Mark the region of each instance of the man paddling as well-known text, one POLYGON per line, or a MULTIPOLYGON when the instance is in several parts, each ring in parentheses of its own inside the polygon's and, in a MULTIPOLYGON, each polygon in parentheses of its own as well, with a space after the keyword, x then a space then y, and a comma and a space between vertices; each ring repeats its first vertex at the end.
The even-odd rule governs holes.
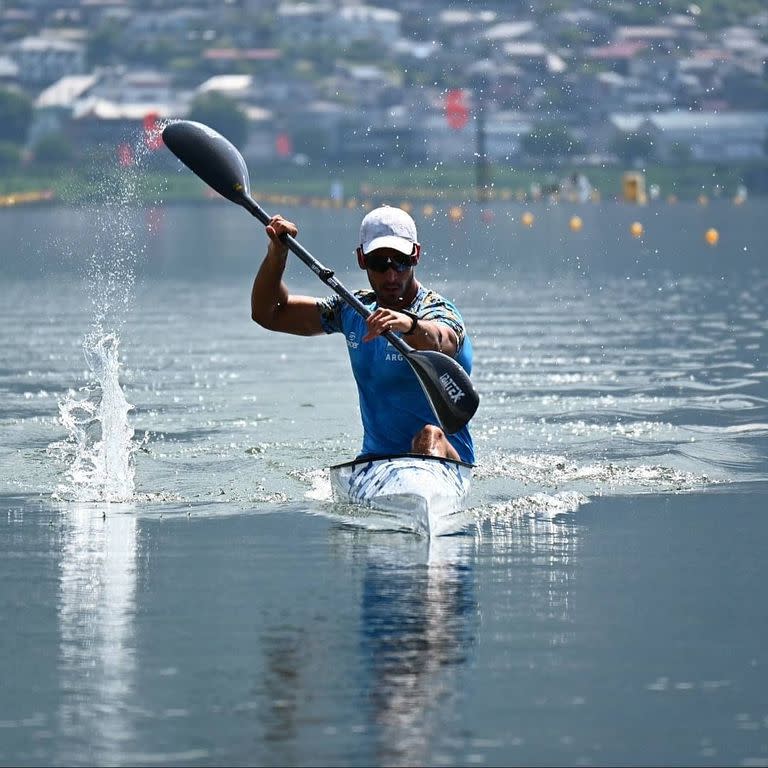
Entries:
POLYGON ((344 334, 358 390, 364 436, 361 456, 414 453, 438 456, 474 463, 473 441, 467 425, 453 435, 446 435, 438 425, 417 378, 407 361, 382 334, 388 331, 400 334, 416 350, 436 350, 452 357, 470 374, 472 365, 472 346, 459 311, 451 301, 421 285, 414 276, 421 249, 414 220, 401 208, 382 206, 368 213, 361 222, 359 244, 356 250, 358 265, 367 272, 371 290, 357 291, 355 295, 372 313, 365 319, 339 296, 319 298, 290 294, 283 278, 289 250, 279 237, 286 233, 296 238, 298 226, 279 215, 272 217, 266 227, 269 242, 267 253, 254 281, 251 297, 252 319, 269 330, 308 336, 337 332, 344 334))

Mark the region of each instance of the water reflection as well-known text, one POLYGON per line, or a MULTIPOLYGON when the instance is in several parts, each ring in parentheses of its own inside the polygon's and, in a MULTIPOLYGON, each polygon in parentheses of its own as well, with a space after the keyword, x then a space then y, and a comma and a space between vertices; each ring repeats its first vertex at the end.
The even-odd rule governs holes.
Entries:
POLYGON ((418 765, 427 763, 442 723, 452 720, 450 712, 457 708, 462 672, 475 647, 478 618, 473 561, 475 542, 471 535, 426 539, 397 534, 377 534, 354 530, 338 532, 353 560, 362 566, 360 626, 360 649, 368 690, 363 692, 369 706, 368 716, 378 765, 418 765))
POLYGON ((291 765, 297 762, 294 746, 300 729, 299 724, 305 662, 303 658, 307 640, 300 629, 292 626, 282 626, 269 629, 262 639, 264 658, 264 675, 263 688, 266 706, 261 715, 265 743, 271 756, 268 764, 281 765, 291 765))
POLYGON ((488 559, 496 565, 496 582, 501 585, 495 606, 499 615, 503 615, 505 603, 512 604, 522 626, 532 627, 542 649, 562 648, 570 643, 572 637, 574 584, 577 567, 577 555, 580 543, 579 528, 573 523, 573 515, 546 507, 544 513, 533 506, 524 513, 518 509, 511 513, 507 504, 497 506, 495 515, 478 526, 478 537, 488 554, 488 559), (527 584, 520 585, 520 578, 526 578, 527 584))
POLYGON ((102 505, 74 505, 62 511, 64 537, 60 573, 59 615, 60 643, 59 647, 60 687, 63 695, 59 710, 60 732, 63 736, 60 753, 64 763, 88 761, 106 765, 119 763, 135 737, 129 709, 134 695, 136 666, 134 620, 136 608, 137 544, 138 523, 133 505, 110 506, 109 514, 104 515, 102 505))

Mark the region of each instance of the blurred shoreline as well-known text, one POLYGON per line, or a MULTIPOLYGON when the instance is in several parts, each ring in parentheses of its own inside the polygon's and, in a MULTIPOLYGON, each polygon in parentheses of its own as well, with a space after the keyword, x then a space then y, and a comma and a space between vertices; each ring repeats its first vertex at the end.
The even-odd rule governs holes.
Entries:
MULTIPOLYGON (((492 168, 487 186, 479 187, 474 168, 464 166, 431 168, 299 167, 281 165, 274 167, 252 167, 251 187, 263 200, 292 204, 310 204, 324 202, 330 207, 354 207, 367 201, 386 200, 396 205, 404 201, 469 202, 505 201, 522 202, 579 202, 586 203, 624 199, 623 180, 627 173, 638 174, 644 181, 649 201, 673 202, 691 201, 703 204, 711 200, 726 199, 742 204, 749 197, 765 197, 765 189, 745 186, 746 167, 705 165, 680 168, 659 166, 633 171, 620 167, 536 169, 492 168), (586 180, 589 191, 587 195, 570 181, 576 177, 586 180)), ((205 184, 179 164, 166 168, 119 167, 54 169, 4 177, 0 182, 0 208, 26 204, 76 204, 103 200, 105 183, 119 186, 123 180, 129 180, 132 188, 132 199, 139 203, 195 202, 217 197, 205 184)))

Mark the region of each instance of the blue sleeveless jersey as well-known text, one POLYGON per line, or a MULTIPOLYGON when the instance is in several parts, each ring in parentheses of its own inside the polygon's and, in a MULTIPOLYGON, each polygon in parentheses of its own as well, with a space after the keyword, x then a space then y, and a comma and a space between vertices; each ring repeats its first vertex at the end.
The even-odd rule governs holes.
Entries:
MULTIPOLYGON (((407 360, 382 336, 367 342, 361 341, 367 331, 366 321, 338 295, 317 301, 323 329, 326 333, 344 333, 353 372, 357 385, 364 436, 361 455, 406 453, 411 451, 411 440, 426 424, 439 425, 417 378, 407 360)), ((465 331, 462 317, 453 303, 433 291, 420 287, 416 297, 408 309, 423 319, 448 325, 457 334, 459 349, 456 359, 470 375, 472 367, 472 343, 465 331)), ((468 427, 446 437, 457 451, 462 461, 474 464, 475 458, 472 438, 468 427)), ((373 312, 377 307, 374 291, 355 292, 358 299, 373 312)))

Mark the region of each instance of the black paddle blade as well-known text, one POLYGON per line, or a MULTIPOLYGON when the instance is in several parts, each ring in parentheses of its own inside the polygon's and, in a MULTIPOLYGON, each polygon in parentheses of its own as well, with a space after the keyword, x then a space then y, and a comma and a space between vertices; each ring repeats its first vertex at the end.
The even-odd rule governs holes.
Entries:
POLYGON ((250 183, 248 170, 242 155, 228 139, 209 127, 201 123, 182 120, 168 124, 162 131, 162 138, 167 147, 194 173, 225 198, 244 206, 250 194, 250 183))
POLYGON ((435 351, 415 350, 407 355, 407 359, 417 376, 436 417, 442 428, 447 434, 454 434, 464 427, 474 415, 479 405, 479 397, 466 371, 451 357, 435 351))

